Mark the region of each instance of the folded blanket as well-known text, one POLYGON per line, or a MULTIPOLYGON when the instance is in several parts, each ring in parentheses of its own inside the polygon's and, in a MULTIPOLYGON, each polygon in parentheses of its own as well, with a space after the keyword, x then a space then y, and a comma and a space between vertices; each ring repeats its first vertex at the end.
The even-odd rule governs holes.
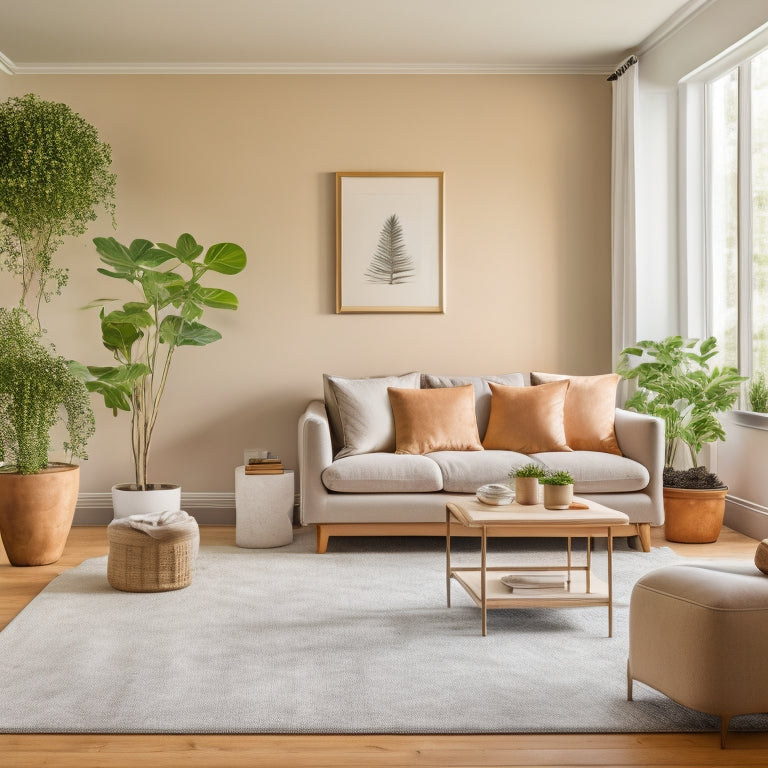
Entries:
POLYGON ((197 521, 183 510, 164 510, 166 511, 144 514, 139 514, 113 520, 108 526, 129 527, 141 531, 159 540, 165 540, 186 534, 195 538, 194 554, 196 557, 199 544, 199 531, 197 521))

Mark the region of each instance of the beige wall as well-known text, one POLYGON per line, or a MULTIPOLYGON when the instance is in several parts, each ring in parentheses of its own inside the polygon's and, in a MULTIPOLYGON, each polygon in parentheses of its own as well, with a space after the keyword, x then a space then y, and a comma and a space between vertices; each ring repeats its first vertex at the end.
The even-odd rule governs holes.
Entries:
MULTIPOLYGON (((598 76, 276 76, 0 76, 0 97, 31 92, 67 103, 94 124, 112 148, 118 180, 117 231, 102 217, 83 238, 67 243, 59 255, 71 270, 71 283, 42 317, 61 353, 91 364, 109 364, 109 356, 101 346, 96 312, 77 309, 97 297, 115 295, 119 284, 97 274, 98 260, 90 238, 112 234, 124 242, 139 237, 169 242, 187 230, 205 245, 228 239, 243 245, 250 264, 242 275, 214 281, 238 294, 242 306, 236 313, 211 312, 206 320, 223 333, 223 340, 206 348, 179 350, 152 446, 151 481, 181 483, 187 492, 224 492, 233 490, 233 466, 241 462, 243 447, 269 447, 295 467, 297 419, 307 400, 322 394, 321 373, 360 376, 420 370, 438 373, 500 373, 532 369, 578 373, 610 371, 610 86, 598 76), (335 315, 334 171, 440 170, 445 172, 446 313, 442 315, 335 315)), ((82 471, 81 492, 106 492, 113 483, 132 480, 127 413, 115 418, 96 400, 97 432, 82 471)), ((0 301, 10 301, 9 276, 0 272, 0 301)))

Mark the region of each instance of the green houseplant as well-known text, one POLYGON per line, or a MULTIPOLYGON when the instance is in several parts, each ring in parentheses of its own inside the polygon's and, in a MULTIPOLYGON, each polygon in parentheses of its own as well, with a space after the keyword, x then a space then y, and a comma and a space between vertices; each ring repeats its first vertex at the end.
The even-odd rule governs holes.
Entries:
POLYGON ((627 409, 660 417, 665 422, 665 465, 664 469, 665 535, 672 541, 715 541, 722 524, 727 488, 716 475, 697 465, 703 444, 725 439, 725 431, 716 415, 732 408, 738 396, 740 384, 745 380, 733 366, 711 367, 710 362, 718 354, 716 338, 684 339, 677 334, 658 341, 645 340, 623 350, 620 355, 616 371, 625 379, 636 381, 637 389, 624 405, 627 409), (680 444, 687 448, 687 467, 681 468, 675 465, 676 453, 680 444), (705 515, 706 506, 711 506, 710 515, 705 515))
POLYGON ((79 467, 70 463, 48 462, 52 443, 51 430, 60 420, 64 420, 68 439, 62 445, 71 457, 87 458, 86 445, 94 430, 94 419, 85 385, 72 371, 72 364, 57 354, 52 346, 45 343, 35 321, 24 308, 0 308, 0 465, 0 531, 10 561, 15 565, 40 565, 57 561, 61 555, 74 513, 79 483, 79 467))
POLYGON ((508 477, 515 480, 515 499, 518 504, 529 505, 537 504, 539 496, 539 482, 546 474, 546 470, 543 466, 531 462, 511 470, 508 477))
POLYGON ((544 497, 543 502, 546 509, 568 509, 573 499, 573 494, 574 478, 568 471, 562 470, 556 470, 547 473, 538 480, 544 487, 544 497))
POLYGON ((88 390, 102 395, 106 406, 116 414, 118 410, 131 411, 131 438, 135 475, 135 483, 116 487, 113 491, 113 501, 120 492, 163 490, 148 481, 148 458, 161 402, 175 352, 179 347, 207 345, 222 338, 219 332, 201 323, 200 319, 207 308, 235 310, 239 304, 237 298, 231 291, 203 286, 200 281, 208 271, 226 275, 236 275, 246 267, 246 254, 239 245, 226 242, 213 245, 205 251, 190 234, 182 234, 174 245, 137 239, 126 246, 111 238, 95 238, 94 243, 104 267, 97 270, 105 276, 130 283, 137 291, 137 297, 108 312, 104 309, 108 299, 96 301, 90 306, 99 306, 102 341, 117 362, 114 366, 89 366, 88 390))
POLYGON ((756 372, 750 381, 747 392, 749 406, 750 410, 756 413, 768 413, 768 384, 766 381, 765 374, 761 371, 756 372))
POLYGON ((0 397, 0 461, 5 461, 0 477, 0 501, 3 507, 2 536, 13 565, 41 565, 59 559, 74 515, 79 485, 79 468, 72 463, 49 462, 49 431, 62 421, 69 434, 70 457, 85 458, 85 445, 93 429, 93 415, 84 389, 71 374, 79 369, 56 354, 44 340, 40 326, 40 304, 58 294, 67 281, 67 268, 56 265, 53 257, 66 236, 80 236, 101 206, 113 214, 115 175, 110 171, 111 149, 99 139, 95 129, 66 105, 44 101, 32 94, 0 102, 0 265, 19 285, 19 299, 14 309, 1 309, 0 342, 2 390, 0 397))
POLYGON ((109 145, 100 141, 95 128, 65 104, 44 101, 32 93, 21 97, 13 97, 0 104, 0 259, 4 268, 20 282, 22 304, 38 319, 41 302, 50 300, 67 283, 68 269, 57 266, 53 258, 64 237, 82 235, 90 222, 96 219, 96 208, 103 207, 112 214, 114 207, 115 174, 110 171, 111 151, 109 145))

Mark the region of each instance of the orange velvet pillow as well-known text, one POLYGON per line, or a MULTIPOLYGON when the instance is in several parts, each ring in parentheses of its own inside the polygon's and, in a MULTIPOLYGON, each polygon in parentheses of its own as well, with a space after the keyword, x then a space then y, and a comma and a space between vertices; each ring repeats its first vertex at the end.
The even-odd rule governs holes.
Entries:
POLYGON ((397 454, 423 454, 444 450, 465 451, 484 450, 479 437, 475 409, 474 386, 470 385, 435 389, 409 389, 389 387, 388 391, 394 417, 396 450, 397 454))
POLYGON ((492 393, 489 423, 483 444, 485 449, 506 450, 529 454, 553 451, 571 451, 565 440, 564 409, 569 382, 565 380, 535 387, 514 387, 489 383, 492 393))
POLYGON ((572 449, 603 452, 622 455, 615 435, 614 426, 617 388, 620 376, 612 373, 592 376, 568 376, 531 372, 531 384, 541 386, 554 381, 570 380, 565 403, 565 431, 567 443, 572 449))

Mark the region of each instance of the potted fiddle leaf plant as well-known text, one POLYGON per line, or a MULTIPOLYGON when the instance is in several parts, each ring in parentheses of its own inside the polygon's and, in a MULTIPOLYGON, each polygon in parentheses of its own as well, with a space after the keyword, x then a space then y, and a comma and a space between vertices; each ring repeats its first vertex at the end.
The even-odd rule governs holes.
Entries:
POLYGON ((150 448, 172 362, 179 347, 204 346, 221 339, 221 333, 199 322, 206 309, 236 310, 239 301, 231 291, 202 285, 202 278, 209 272, 234 276, 245 268, 247 259, 243 247, 225 241, 204 249, 191 234, 182 234, 173 245, 137 239, 125 246, 113 238, 95 238, 94 243, 104 266, 97 271, 110 278, 130 283, 139 292, 136 298, 108 311, 105 305, 113 300, 99 300, 89 306, 99 306, 102 343, 117 363, 109 366, 88 366, 87 389, 103 396, 105 405, 117 415, 118 410, 131 411, 131 439, 134 467, 134 482, 116 485, 112 489, 115 517, 124 517, 133 514, 180 508, 180 487, 174 484, 150 482, 148 474, 150 448))
POLYGON ((665 464, 663 476, 665 512, 665 536, 670 541, 690 543, 712 542, 717 540, 722 524, 728 488, 717 476, 697 463, 703 444, 725 439, 725 431, 717 416, 732 408, 738 397, 740 385, 745 380, 733 366, 712 367, 710 361, 718 355, 716 338, 685 339, 676 334, 659 341, 643 340, 621 351, 616 370, 624 379, 636 381, 637 389, 624 405, 627 409, 660 417, 665 422, 665 464), (677 449, 683 445, 689 455, 676 463, 677 449))
POLYGON ((60 293, 68 278, 67 268, 57 264, 54 257, 65 238, 82 235, 100 207, 114 213, 115 175, 110 171, 111 148, 100 140, 95 128, 65 104, 48 102, 32 94, 0 102, 0 268, 19 284, 18 303, 12 308, 0 308, 0 525, 8 557, 14 565, 41 565, 57 561, 61 556, 75 511, 79 487, 79 467, 71 460, 86 457, 85 448, 95 423, 84 384, 76 377, 85 369, 61 357, 45 339, 40 322, 40 306, 60 293), (64 443, 68 461, 52 461, 50 430, 62 422, 70 439, 64 443))

